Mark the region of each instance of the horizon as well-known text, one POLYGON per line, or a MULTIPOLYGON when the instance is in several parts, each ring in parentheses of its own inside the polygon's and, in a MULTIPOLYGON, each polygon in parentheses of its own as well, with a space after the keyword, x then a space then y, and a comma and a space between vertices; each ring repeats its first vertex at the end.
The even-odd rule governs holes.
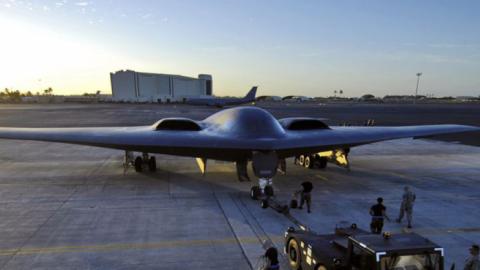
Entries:
POLYGON ((480 3, 475 1, 393 1, 389 2, 377 1, 360 2, 356 1, 327 2, 263 1, 222 2, 208 1, 200 5, 194 1, 138 1, 134 3, 118 1, 28 1, 0 0, 0 32, 4 40, 1 45, 0 89, 38 92, 51 86, 56 94, 79 95, 100 90, 103 95, 111 93, 109 73, 126 69, 145 72, 173 74, 196 77, 200 73, 213 75, 213 94, 219 96, 243 96, 252 85, 259 85, 259 96, 265 95, 334 96, 334 90, 343 90, 345 98, 372 94, 376 96, 414 94, 417 78, 415 73, 422 72, 418 95, 451 96, 480 96, 480 36, 479 32, 480 20, 476 13, 480 3))

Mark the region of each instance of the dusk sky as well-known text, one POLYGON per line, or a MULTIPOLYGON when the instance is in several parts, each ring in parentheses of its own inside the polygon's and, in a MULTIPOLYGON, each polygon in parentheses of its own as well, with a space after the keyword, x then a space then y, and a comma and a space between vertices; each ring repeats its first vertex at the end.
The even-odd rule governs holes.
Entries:
POLYGON ((244 95, 251 86, 259 85, 258 95, 290 95, 323 96, 333 95, 333 91, 342 89, 346 96, 359 96, 366 93, 382 96, 388 94, 414 94, 417 72, 423 72, 418 93, 439 96, 480 95, 480 1, 415 1, 411 0, 387 1, 206 1, 34 1, 0 0, 0 87, 36 91, 52 86, 55 94, 80 94, 100 90, 104 93, 111 93, 109 73, 123 69, 150 72, 178 74, 195 77, 200 73, 212 74, 215 95, 244 95))

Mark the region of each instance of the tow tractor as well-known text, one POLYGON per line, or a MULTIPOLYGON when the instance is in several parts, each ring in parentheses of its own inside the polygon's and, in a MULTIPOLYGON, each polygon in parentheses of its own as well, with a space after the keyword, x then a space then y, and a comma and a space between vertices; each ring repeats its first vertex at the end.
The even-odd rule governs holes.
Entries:
POLYGON ((381 234, 373 234, 359 228, 354 224, 349 226, 337 227, 334 234, 320 235, 308 230, 295 230, 292 226, 285 233, 285 251, 291 268, 295 270, 330 270, 334 269, 383 270, 444 270, 444 252, 443 248, 416 233, 381 234))
MULTIPOLYGON (((444 270, 444 249, 430 240, 415 233, 403 233, 392 234, 385 232, 380 235, 358 228, 355 223, 348 226, 348 222, 342 222, 337 225, 333 234, 318 234, 292 216, 289 211, 291 207, 278 201, 273 197, 268 196, 262 200, 262 207, 266 208, 270 207, 283 215, 299 228, 289 227, 285 234, 285 242, 284 251, 288 259, 290 267, 295 270, 444 270)), ((452 265, 451 270, 456 267, 452 265)))

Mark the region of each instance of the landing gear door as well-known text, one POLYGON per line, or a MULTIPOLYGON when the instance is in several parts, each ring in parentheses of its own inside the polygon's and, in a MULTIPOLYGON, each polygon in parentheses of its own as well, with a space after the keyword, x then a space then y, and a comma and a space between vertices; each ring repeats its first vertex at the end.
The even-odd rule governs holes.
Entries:
POLYGON ((276 153, 272 151, 268 152, 254 151, 252 154, 252 167, 254 172, 257 177, 262 178, 273 178, 276 173, 279 161, 278 157, 276 153))

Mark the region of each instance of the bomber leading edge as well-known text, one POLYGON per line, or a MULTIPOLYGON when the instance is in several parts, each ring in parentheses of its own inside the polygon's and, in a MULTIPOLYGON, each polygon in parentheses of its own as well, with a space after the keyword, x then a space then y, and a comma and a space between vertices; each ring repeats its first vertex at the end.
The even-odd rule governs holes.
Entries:
POLYGON ((478 127, 462 125, 434 125, 387 127, 330 127, 319 119, 311 118, 286 118, 277 120, 267 111, 261 108, 245 106, 226 109, 218 112, 201 121, 196 121, 186 118, 164 118, 149 126, 123 127, 37 128, 22 128, 0 127, 0 138, 6 139, 43 141, 85 145, 125 150, 125 165, 132 164, 140 172, 145 164, 153 172, 156 168, 156 158, 148 154, 163 154, 192 157, 196 158, 201 171, 205 173, 208 159, 236 162, 238 178, 248 179, 247 164, 251 161, 254 174, 259 178, 260 186, 252 187, 253 196, 264 194, 273 196, 272 179, 277 171, 278 164, 290 157, 325 157, 320 153, 331 153, 327 155, 345 157, 351 147, 383 141, 409 137, 420 138, 443 134, 480 131, 478 127), (133 152, 144 153, 134 159, 133 152))

